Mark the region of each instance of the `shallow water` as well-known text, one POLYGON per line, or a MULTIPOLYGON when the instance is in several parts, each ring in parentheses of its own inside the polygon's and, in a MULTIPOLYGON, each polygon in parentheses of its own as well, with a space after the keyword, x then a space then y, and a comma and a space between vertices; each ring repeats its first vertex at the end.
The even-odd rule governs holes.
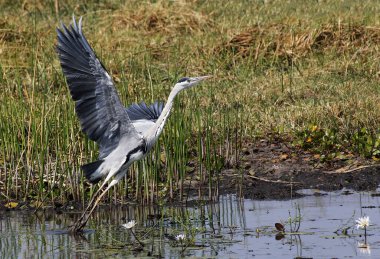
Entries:
POLYGON ((233 195, 223 196, 218 203, 188 207, 135 207, 131 206, 101 208, 90 221, 86 233, 81 237, 67 235, 66 228, 79 215, 74 212, 60 212, 48 211, 35 213, 19 211, 1 211, 0 218, 1 241, 0 246, 0 258, 8 258, 53 257, 57 258, 84 257, 111 257, 118 258, 160 256, 166 258, 176 258, 182 255, 194 257, 251 258, 293 258, 297 257, 312 258, 352 258, 369 257, 380 258, 380 197, 375 193, 354 193, 342 191, 327 193, 304 190, 305 197, 286 201, 268 201, 242 200, 233 195), (285 224, 290 216, 294 218, 297 212, 300 208, 301 217, 299 232, 291 234, 289 224, 285 225, 286 235, 280 239, 274 226, 277 222, 285 224), (371 223, 367 231, 368 248, 359 248, 358 243, 364 243, 364 230, 356 229, 354 220, 365 214, 370 217, 371 223), (135 219, 138 223, 134 230, 145 245, 141 251, 136 250, 137 244, 131 232, 119 226, 131 219, 135 219), (195 242, 186 243, 186 247, 172 238, 182 232, 195 242), (345 227, 350 227, 345 235, 340 231, 345 227))

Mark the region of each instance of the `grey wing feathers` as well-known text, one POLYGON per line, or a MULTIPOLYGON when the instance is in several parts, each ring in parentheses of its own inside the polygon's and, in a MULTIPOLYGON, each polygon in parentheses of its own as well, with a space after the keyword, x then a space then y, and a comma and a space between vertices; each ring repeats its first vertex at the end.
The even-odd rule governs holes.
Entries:
POLYGON ((157 120, 161 113, 164 107, 164 103, 162 102, 156 101, 156 102, 152 104, 148 107, 145 102, 142 102, 138 104, 135 103, 131 105, 127 108, 127 112, 129 116, 129 117, 132 121, 141 120, 147 120, 155 122, 157 120))
POLYGON ((63 23, 61 29, 57 28, 58 40, 57 50, 62 68, 67 80, 71 95, 76 104, 75 110, 80 120, 82 130, 87 134, 90 139, 95 141, 99 144, 100 150, 99 158, 104 158, 118 145, 121 135, 128 134, 137 134, 129 118, 124 106, 122 105, 111 78, 104 67, 96 56, 82 32, 80 19, 78 25, 73 16, 73 23, 68 28, 63 23))

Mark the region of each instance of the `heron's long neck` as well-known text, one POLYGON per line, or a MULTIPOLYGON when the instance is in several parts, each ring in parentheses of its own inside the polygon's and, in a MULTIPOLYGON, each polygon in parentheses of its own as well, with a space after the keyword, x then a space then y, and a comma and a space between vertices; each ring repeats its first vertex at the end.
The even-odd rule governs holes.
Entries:
POLYGON ((168 117, 169 117, 173 104, 174 99, 177 94, 182 90, 182 88, 175 86, 170 93, 167 101, 164 108, 161 113, 155 124, 146 132, 145 137, 147 139, 147 143, 150 149, 153 146, 162 132, 164 126, 168 117))

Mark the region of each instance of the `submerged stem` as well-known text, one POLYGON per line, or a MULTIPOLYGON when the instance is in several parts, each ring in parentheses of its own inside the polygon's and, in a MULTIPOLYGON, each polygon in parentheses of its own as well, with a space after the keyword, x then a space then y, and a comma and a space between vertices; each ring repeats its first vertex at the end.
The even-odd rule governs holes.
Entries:
POLYGON ((137 237, 133 230, 131 228, 130 230, 131 232, 137 242, 143 247, 144 245, 137 237))

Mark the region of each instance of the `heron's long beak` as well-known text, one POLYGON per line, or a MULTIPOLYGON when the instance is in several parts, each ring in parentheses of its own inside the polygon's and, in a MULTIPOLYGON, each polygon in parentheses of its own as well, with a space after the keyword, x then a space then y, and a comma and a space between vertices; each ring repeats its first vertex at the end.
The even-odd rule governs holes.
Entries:
POLYGON ((194 79, 197 81, 203 81, 204 80, 213 77, 210 75, 206 75, 208 76, 195 77, 194 79))
POLYGON ((191 78, 191 80, 192 82, 190 86, 193 86, 201 82, 202 81, 212 77, 211 75, 208 75, 206 76, 195 77, 191 78))

